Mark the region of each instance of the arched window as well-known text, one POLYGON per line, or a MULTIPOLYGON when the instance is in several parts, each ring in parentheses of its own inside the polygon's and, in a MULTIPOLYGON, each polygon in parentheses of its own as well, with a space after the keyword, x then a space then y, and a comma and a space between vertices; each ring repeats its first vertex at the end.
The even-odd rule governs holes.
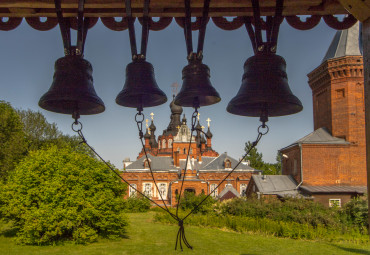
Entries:
POLYGON ((224 163, 225 169, 227 168, 231 168, 231 161, 228 159, 226 159, 224 163))
POLYGON ((159 142, 158 145, 158 149, 161 149, 161 142, 159 142))
POLYGON ((152 183, 144 183, 143 186, 143 191, 145 192, 143 192, 146 196, 151 197, 152 195, 152 183))
POLYGON ((131 197, 136 196, 136 192, 137 186, 136 184, 130 184, 129 189, 129 196, 131 197))
POLYGON ((184 154, 186 154, 186 148, 184 148, 183 151, 184 154))
POLYGON ((169 139, 168 142, 168 148, 172 148, 172 141, 173 143, 172 139, 169 139))
MULTIPOLYGON (((167 195, 167 184, 165 183, 159 183, 159 192, 163 199, 166 199, 167 195)), ((158 196, 159 198, 161 197, 159 196, 158 196)))
POLYGON ((211 184, 210 187, 210 192, 212 192, 211 195, 213 197, 217 197, 218 195, 218 190, 216 189, 217 185, 218 184, 211 184))
POLYGON ((166 141, 164 138, 162 141, 162 149, 165 149, 166 147, 166 141))
POLYGON ((247 184, 240 184, 240 192, 241 196, 246 196, 246 194, 247 184))

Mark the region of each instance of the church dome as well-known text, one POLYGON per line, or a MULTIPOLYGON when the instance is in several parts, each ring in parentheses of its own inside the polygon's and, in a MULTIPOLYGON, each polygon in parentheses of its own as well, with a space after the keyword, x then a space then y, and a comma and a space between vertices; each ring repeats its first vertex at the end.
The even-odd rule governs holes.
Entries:
POLYGON ((181 115, 183 111, 183 108, 182 107, 175 104, 173 99, 172 102, 170 104, 171 113, 173 114, 177 114, 181 115))
POLYGON ((156 130, 156 125, 155 127, 153 120, 151 124, 149 127, 152 133, 153 132, 156 130))

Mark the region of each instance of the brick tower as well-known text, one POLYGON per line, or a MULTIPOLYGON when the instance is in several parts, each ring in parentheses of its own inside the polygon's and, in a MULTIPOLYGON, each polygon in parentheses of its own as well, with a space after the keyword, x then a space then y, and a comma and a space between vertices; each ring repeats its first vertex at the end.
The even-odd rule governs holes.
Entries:
POLYGON ((311 195, 319 201, 331 205, 332 196, 344 203, 357 194, 362 194, 366 187, 366 157, 364 99, 364 91, 363 60, 359 48, 359 23, 349 29, 337 32, 322 62, 318 67, 308 74, 308 83, 312 90, 313 106, 314 132, 280 150, 284 154, 283 165, 283 174, 292 175, 301 186, 301 190, 311 195))

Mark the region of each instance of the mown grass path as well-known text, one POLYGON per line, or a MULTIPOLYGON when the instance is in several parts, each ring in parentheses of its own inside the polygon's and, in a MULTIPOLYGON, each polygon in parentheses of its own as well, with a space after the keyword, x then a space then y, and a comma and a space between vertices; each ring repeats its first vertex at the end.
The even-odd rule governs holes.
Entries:
POLYGON ((117 241, 112 241, 102 240, 97 243, 86 245, 80 245, 68 244, 57 246, 46 246, 42 247, 32 246, 20 246, 15 244, 13 239, 8 237, 0 236, 0 255, 44 255, 48 254, 59 255, 118 255, 147 254, 151 255, 174 254, 213 254, 238 254, 242 255, 277 254, 287 255, 294 254, 307 255, 311 254, 318 255, 323 254, 327 255, 354 254, 370 254, 370 245, 364 245, 343 243, 343 244, 312 241, 307 241, 286 239, 271 237, 266 237, 250 234, 243 234, 232 232, 227 232, 215 229, 204 228, 189 226, 185 226, 186 236, 189 242, 194 248, 194 250, 190 250, 185 247, 183 252, 174 250, 175 238, 178 230, 177 226, 167 225, 152 222, 154 212, 147 213, 129 214, 130 220, 130 224, 127 234, 127 238, 117 241))

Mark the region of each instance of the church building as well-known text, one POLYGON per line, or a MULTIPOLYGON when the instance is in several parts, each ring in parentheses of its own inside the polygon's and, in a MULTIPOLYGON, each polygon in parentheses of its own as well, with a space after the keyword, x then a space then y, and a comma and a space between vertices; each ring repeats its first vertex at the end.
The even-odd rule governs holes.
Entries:
MULTIPOLYGON (((192 135, 187 123, 186 115, 181 116, 183 111, 182 107, 175 105, 173 100, 170 105, 171 114, 168 126, 157 139, 155 134, 156 130, 152 114, 151 125, 147 127, 144 137, 145 141, 145 147, 139 153, 137 160, 128 165, 121 174, 123 178, 129 182, 133 187, 149 196, 161 206, 163 203, 160 197, 161 194, 167 206, 172 206, 176 205, 176 197, 180 192, 182 179, 185 172, 185 180, 183 186, 183 191, 193 192, 197 195, 203 193, 207 195, 215 189, 211 196, 221 199, 243 196, 252 175, 258 174, 262 171, 251 168, 246 162, 241 163, 227 179, 216 189, 222 179, 224 179, 236 165, 239 162, 225 153, 220 154, 212 148, 212 143, 213 135, 210 130, 210 118, 207 119, 208 125, 207 132, 201 132, 204 128, 199 123, 199 115, 196 130, 192 135), (158 193, 149 169, 149 163, 159 189, 158 193), (188 151, 190 140, 191 142, 190 151, 188 151), (186 165, 187 154, 189 153, 189 157, 186 165), (145 156, 145 151, 147 152, 148 161, 145 156)), ((127 196, 135 195, 135 190, 130 187, 127 196)))

